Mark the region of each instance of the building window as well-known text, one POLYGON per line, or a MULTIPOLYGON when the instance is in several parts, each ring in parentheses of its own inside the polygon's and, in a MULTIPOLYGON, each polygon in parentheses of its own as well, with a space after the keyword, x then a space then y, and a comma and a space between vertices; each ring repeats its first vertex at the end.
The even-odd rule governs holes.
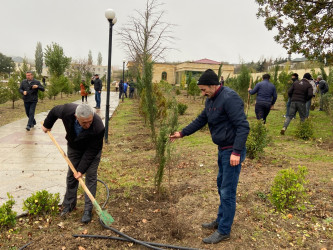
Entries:
POLYGON ((162 80, 166 81, 167 79, 167 73, 166 72, 162 72, 162 80))

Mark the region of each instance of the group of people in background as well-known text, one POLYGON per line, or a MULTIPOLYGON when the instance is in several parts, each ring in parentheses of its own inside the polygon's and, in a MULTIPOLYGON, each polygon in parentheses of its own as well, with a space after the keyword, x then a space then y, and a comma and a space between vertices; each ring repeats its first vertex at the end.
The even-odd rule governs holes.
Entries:
POLYGON ((115 88, 117 93, 119 89, 119 99, 122 99, 124 94, 124 97, 128 98, 127 93, 128 87, 129 89, 129 98, 133 98, 134 96, 135 89, 135 85, 132 79, 128 83, 123 81, 124 80, 120 80, 120 82, 116 82, 115 88))
MULTIPOLYGON (((309 117, 311 106, 311 101, 316 95, 319 90, 321 97, 319 111, 323 111, 323 96, 329 91, 328 84, 320 74, 315 81, 312 77, 310 73, 305 73, 302 79, 299 79, 299 74, 295 73, 291 77, 292 83, 288 91, 288 100, 286 106, 286 114, 283 116, 286 118, 283 127, 280 132, 283 136, 284 135, 292 119, 296 118, 296 113, 298 112, 302 122, 309 117)), ((257 94, 255 108, 256 118, 259 120, 263 120, 266 124, 266 119, 271 109, 272 110, 277 99, 277 94, 275 86, 270 81, 270 74, 264 74, 262 82, 257 83, 254 89, 249 88, 248 90, 250 95, 257 94)))

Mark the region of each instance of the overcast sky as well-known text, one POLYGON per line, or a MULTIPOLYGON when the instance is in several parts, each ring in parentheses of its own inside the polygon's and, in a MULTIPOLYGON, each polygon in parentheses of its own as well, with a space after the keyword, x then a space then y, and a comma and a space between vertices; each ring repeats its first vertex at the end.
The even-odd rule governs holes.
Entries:
MULTIPOLYGON (((0 18, 1 35, 0 44, 0 52, 8 56, 19 56, 34 59, 35 48, 38 41, 42 43, 43 49, 54 41, 62 46, 66 55, 75 59, 87 58, 90 49, 95 63, 99 50, 103 57, 103 65, 107 65, 108 37, 108 22, 105 17, 105 10, 111 8, 115 10, 118 21, 114 27, 114 32, 129 21, 129 15, 135 15, 135 10, 144 10, 146 0, 13 0, 0 0, 1 13, 0 18)), ((218 61, 225 61, 231 63, 257 61, 262 57, 266 58, 287 57, 286 51, 273 40, 274 32, 269 31, 265 28, 263 19, 257 19, 256 14, 258 6, 254 0, 160 0, 165 3, 162 8, 167 12, 163 20, 178 25, 172 29, 177 39, 172 47, 177 48, 165 57, 168 62, 195 60, 206 58, 218 61)), ((117 35, 113 35, 112 65, 122 65, 122 60, 127 58, 117 35)))

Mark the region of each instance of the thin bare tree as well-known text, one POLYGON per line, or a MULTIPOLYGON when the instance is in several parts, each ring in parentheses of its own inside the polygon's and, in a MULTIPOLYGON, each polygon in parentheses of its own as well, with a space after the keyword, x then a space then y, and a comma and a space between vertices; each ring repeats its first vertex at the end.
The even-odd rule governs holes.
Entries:
POLYGON ((124 25, 118 33, 121 37, 121 41, 126 53, 131 60, 143 65, 150 60, 154 62, 160 60, 164 60, 166 52, 171 49, 170 44, 175 39, 173 38, 171 28, 175 25, 162 21, 166 11, 160 9, 164 3, 160 3, 158 0, 147 0, 144 11, 136 10, 136 16, 132 16, 127 24, 124 25))

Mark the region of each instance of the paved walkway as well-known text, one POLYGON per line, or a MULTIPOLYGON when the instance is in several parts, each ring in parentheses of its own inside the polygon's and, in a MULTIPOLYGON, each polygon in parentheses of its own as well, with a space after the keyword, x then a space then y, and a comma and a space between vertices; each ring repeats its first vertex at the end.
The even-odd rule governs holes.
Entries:
MULTIPOLYGON (((13 196, 16 202, 13 209, 19 215, 23 213, 22 207, 23 201, 33 193, 42 190, 46 190, 52 193, 60 193, 62 200, 65 193, 66 181, 66 176, 68 167, 65 161, 54 144, 52 142, 48 135, 41 130, 41 123, 45 118, 48 112, 43 112, 36 115, 37 126, 29 132, 25 130, 27 118, 22 119, 4 126, 0 127, 0 206, 8 200, 7 191, 13 196)), ((52 129, 52 134, 66 153, 65 130, 61 120, 58 120, 52 129)), ((118 93, 110 92, 110 118, 119 103, 118 93)), ((101 117, 104 124, 105 118, 106 92, 102 92, 102 98, 101 109, 96 111, 101 117)), ((88 99, 88 104, 95 107, 94 93, 88 99)), ((80 104, 81 100, 74 102, 80 104)))

